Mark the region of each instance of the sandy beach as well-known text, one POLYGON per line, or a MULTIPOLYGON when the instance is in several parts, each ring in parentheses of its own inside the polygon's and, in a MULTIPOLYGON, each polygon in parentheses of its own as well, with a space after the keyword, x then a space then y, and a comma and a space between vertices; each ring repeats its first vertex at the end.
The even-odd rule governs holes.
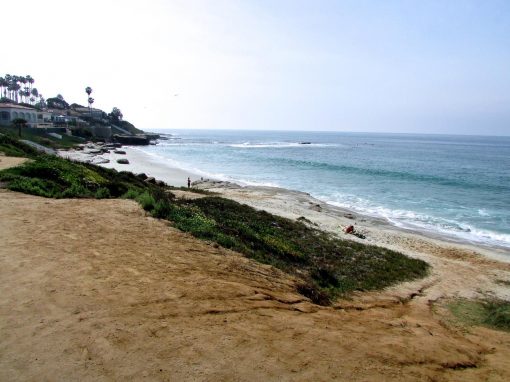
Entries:
MULTIPOLYGON (((116 154, 112 149, 110 153, 96 154, 90 153, 91 149, 87 149, 78 151, 73 150, 65 151, 59 151, 59 155, 66 158, 74 160, 95 163, 104 167, 116 169, 118 171, 129 171, 137 174, 144 173, 159 180, 163 181, 169 185, 178 187, 187 186, 187 179, 189 176, 193 180, 201 179, 199 175, 177 168, 168 163, 162 163, 160 158, 156 159, 134 147, 125 146, 119 149, 127 154, 116 154), (127 164, 118 164, 117 159, 126 159, 130 162, 127 164), (108 160, 108 163, 101 163, 102 160, 108 160)), ((97 150, 98 146, 91 146, 97 150)))
MULTIPOLYGON (((166 222, 148 217, 135 202, 124 200, 54 200, 0 190, 0 240, 6 244, 0 247, 0 325, 3 335, 0 344, 0 380, 73 380, 238 381, 264 380, 293 381, 367 380, 418 381, 504 381, 509 380, 510 334, 478 326, 466 326, 453 319, 445 305, 458 297, 510 299, 510 263, 497 261, 504 253, 470 245, 453 243, 399 230, 382 221, 328 206, 303 193, 264 187, 242 187, 229 183, 206 181, 193 185, 268 211, 294 219, 304 216, 322 229, 353 240, 362 240, 342 233, 339 228, 351 223, 366 235, 365 243, 385 246, 425 260, 433 266, 426 279, 396 285, 379 292, 358 293, 329 307, 319 307, 295 292, 295 280, 282 272, 180 232, 166 222)), ((136 150, 126 150, 131 166, 135 166, 136 150)), ((180 190, 177 197, 198 197, 180 190)), ((154 176, 145 166, 139 170, 154 176)))

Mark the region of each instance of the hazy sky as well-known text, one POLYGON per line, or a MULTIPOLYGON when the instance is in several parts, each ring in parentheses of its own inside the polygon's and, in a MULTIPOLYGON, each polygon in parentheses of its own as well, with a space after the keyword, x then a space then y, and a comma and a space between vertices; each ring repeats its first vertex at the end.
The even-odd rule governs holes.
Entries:
POLYGON ((49 97, 61 93, 68 102, 86 103, 85 86, 92 86, 97 107, 110 111, 113 106, 119 107, 126 118, 142 129, 179 128, 273 129, 486 134, 510 135, 510 0, 371 1, 227 0, 62 1, 54 0, 4 1, 0 7, 3 16, 0 22, 3 31, 0 73, 32 75, 40 92, 49 97))

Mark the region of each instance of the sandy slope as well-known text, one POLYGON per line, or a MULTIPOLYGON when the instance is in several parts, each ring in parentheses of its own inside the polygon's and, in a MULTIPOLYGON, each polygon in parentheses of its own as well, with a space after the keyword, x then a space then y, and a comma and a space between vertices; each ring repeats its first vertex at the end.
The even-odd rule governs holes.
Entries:
POLYGON ((10 157, 4 156, 3 153, 0 153, 0 170, 1 170, 15 166, 19 165, 26 161, 27 160, 26 158, 10 157))
POLYGON ((120 380, 191 381, 317 381, 340 380, 366 381, 481 380, 504 381, 510 379, 510 334, 479 328, 469 332, 451 327, 429 303, 451 289, 458 290, 464 274, 473 288, 479 273, 488 280, 494 272, 508 272, 508 266, 487 260, 440 257, 432 276, 417 283, 405 284, 382 293, 360 296, 331 308, 315 307, 293 291, 293 279, 272 268, 251 262, 236 254, 196 240, 170 227, 167 223, 150 218, 133 202, 124 200, 52 200, 0 190, 0 380, 62 381, 73 380, 105 381, 120 380), (446 277, 456 267, 471 273, 452 274, 452 286, 446 277))

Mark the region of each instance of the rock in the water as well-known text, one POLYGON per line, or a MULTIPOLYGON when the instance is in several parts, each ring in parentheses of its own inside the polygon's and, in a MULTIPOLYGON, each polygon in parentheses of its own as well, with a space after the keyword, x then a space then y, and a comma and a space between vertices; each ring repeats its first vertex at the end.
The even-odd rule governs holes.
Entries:
POLYGON ((156 182, 155 178, 153 177, 149 177, 145 179, 146 182, 155 184, 156 182))
POLYGON ((124 158, 120 159, 119 160, 118 158, 117 163, 122 164, 129 164, 129 160, 124 158))
POLYGON ((120 154, 124 155, 127 153, 123 150, 115 150, 114 153, 116 154, 120 154))

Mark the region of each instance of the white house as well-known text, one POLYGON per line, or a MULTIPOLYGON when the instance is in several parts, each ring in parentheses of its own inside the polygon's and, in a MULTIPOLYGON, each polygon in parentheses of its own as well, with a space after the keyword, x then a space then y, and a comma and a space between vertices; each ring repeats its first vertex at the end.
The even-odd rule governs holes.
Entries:
POLYGON ((38 123, 37 114, 37 110, 23 106, 18 105, 14 104, 6 104, 0 103, 0 125, 5 125, 3 126, 11 125, 13 120, 20 118, 26 120, 29 127, 37 127, 37 121, 38 123))

